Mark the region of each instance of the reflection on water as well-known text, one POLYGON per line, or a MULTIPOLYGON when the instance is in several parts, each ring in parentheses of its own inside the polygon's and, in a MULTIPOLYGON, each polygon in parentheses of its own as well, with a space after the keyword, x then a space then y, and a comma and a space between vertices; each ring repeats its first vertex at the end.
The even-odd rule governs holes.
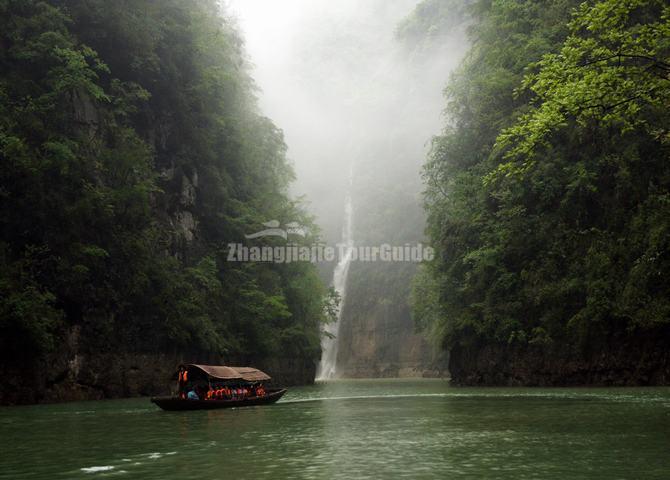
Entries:
POLYGON ((292 389, 277 405, 213 411, 162 412, 145 399, 88 402, 0 409, 0 479, 38 478, 89 479, 114 477, 125 478, 243 478, 501 478, 668 478, 670 459, 670 389, 456 389, 439 380, 351 380, 292 389))

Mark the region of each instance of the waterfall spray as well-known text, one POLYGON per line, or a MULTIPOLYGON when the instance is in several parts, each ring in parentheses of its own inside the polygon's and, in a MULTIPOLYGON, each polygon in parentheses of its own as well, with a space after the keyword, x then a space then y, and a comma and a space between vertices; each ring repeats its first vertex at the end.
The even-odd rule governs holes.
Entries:
POLYGON ((344 252, 335 268, 333 275, 333 287, 340 296, 340 303, 337 314, 336 321, 327 325, 325 329, 329 336, 324 337, 321 344, 322 348, 322 357, 317 369, 316 380, 326 380, 336 378, 337 374, 337 360, 339 331, 342 312, 345 300, 348 272, 352 257, 354 245, 352 231, 352 225, 353 211, 351 193, 353 177, 353 165, 349 177, 349 184, 345 200, 344 211, 345 212, 342 233, 342 243, 345 247, 339 250, 344 252))

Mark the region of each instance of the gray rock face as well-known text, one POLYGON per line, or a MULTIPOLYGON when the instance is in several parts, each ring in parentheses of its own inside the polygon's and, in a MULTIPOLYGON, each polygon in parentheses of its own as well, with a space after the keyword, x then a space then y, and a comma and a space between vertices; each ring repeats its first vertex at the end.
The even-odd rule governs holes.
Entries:
POLYGON ((182 249, 192 242, 196 237, 198 226, 198 222, 191 210, 196 204, 197 197, 198 177, 197 171, 190 176, 184 173, 181 174, 181 187, 176 210, 171 219, 173 224, 177 243, 182 245, 182 249), (186 241, 183 245, 181 240, 186 241))
POLYGON ((362 264, 352 264, 348 289, 343 306, 339 337, 337 366, 338 374, 344 377, 360 378, 395 377, 448 377, 446 353, 436 352, 421 335, 414 332, 414 326, 407 300, 410 272, 400 270, 392 265, 379 266, 362 264))
POLYGON ((68 331, 58 350, 45 360, 39 361, 29 358, 15 358, 12 364, 3 366, 3 380, 0 384, 0 405, 44 403, 144 396, 168 394, 175 388, 174 374, 178 365, 184 363, 243 366, 252 366, 263 370, 272 377, 271 385, 285 386, 313 384, 317 366, 312 360, 303 358, 266 358, 258 356, 221 356, 201 354, 122 352, 92 352, 80 343, 80 328, 75 326, 68 331))
POLYGON ((272 377, 271 385, 286 386, 312 384, 315 374, 315 363, 304 359, 288 358, 220 357, 174 354, 111 353, 89 354, 71 353, 66 359, 64 353, 38 365, 22 365, 6 370, 5 380, 0 387, 0 403, 5 405, 106 399, 170 394, 175 388, 174 374, 178 365, 182 363, 223 364, 238 366, 251 366, 262 369, 272 377))
POLYGON ((190 179, 185 173, 182 177, 182 182, 181 197, 180 201, 183 206, 194 206, 196 201, 196 189, 198 185, 198 176, 196 171, 190 179))
POLYGON ((73 90, 70 95, 71 96, 70 100, 72 107, 72 117, 78 125, 81 131, 86 133, 90 139, 94 138, 98 131, 100 120, 98 109, 93 100, 88 94, 80 90, 73 90))
POLYGON ((383 306, 371 316, 360 317, 352 315, 344 318, 340 333, 340 341, 338 353, 338 370, 343 377, 364 378, 443 377, 448 376, 446 356, 442 354, 434 355, 431 348, 423 337, 413 332, 413 325, 410 316, 388 312, 383 306))
POLYGON ((544 346, 474 345, 452 349, 449 364, 452 382, 457 385, 480 386, 571 386, 590 385, 613 386, 670 385, 670 352, 667 347, 670 329, 653 333, 630 335, 629 339, 613 338, 595 341, 586 348, 544 346))
POLYGON ((188 243, 194 240, 197 223, 192 213, 186 210, 177 212, 174 216, 175 225, 177 234, 184 238, 188 243))

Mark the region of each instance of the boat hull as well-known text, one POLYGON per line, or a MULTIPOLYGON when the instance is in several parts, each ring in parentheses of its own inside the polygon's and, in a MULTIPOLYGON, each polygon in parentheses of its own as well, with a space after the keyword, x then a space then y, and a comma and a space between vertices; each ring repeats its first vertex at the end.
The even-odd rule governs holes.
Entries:
POLYGON ((253 397, 242 399, 220 400, 193 400, 183 399, 176 397, 152 397, 150 401, 164 410, 173 411, 215 409, 252 406, 272 404, 276 402, 286 393, 287 389, 272 389, 267 391, 267 395, 260 397, 253 397))

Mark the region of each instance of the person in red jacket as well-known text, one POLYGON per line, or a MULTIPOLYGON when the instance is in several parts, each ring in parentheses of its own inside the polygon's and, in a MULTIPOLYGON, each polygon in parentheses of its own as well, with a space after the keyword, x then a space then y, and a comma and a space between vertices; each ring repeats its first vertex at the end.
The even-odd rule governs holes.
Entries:
POLYGON ((178 390, 180 398, 186 398, 186 394, 188 378, 188 371, 182 366, 181 366, 178 373, 178 390))

